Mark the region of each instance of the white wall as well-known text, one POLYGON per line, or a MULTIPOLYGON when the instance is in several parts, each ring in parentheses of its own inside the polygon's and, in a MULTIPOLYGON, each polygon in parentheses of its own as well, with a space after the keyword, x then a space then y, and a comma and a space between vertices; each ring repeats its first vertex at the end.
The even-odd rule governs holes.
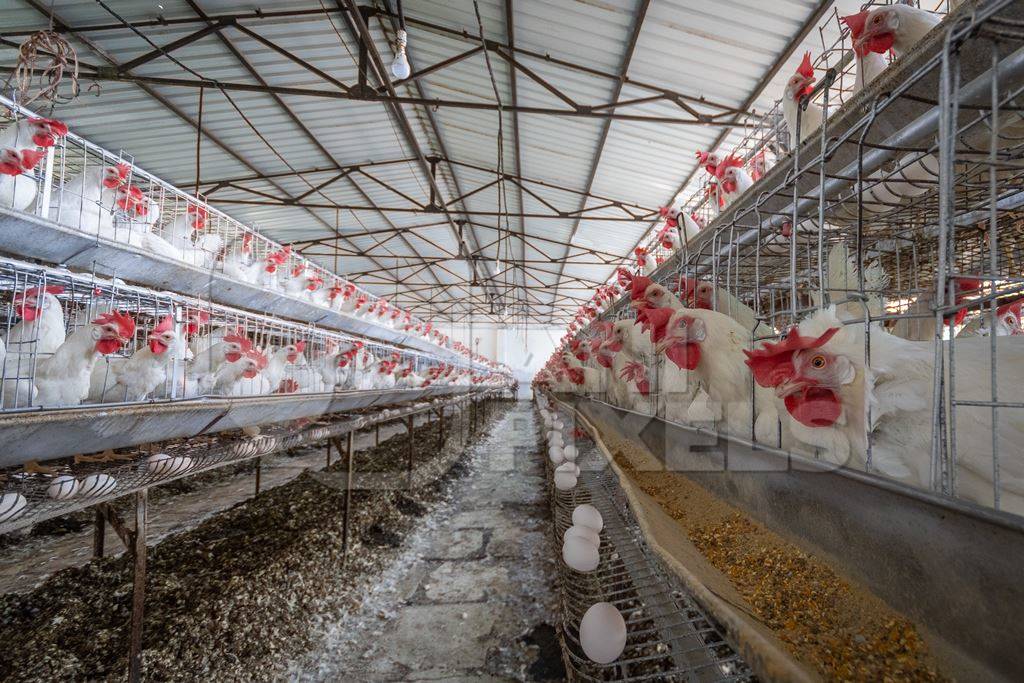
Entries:
POLYGON ((549 358, 564 331, 563 327, 532 327, 525 330, 518 328, 506 328, 490 323, 471 326, 462 324, 451 327, 442 324, 441 328, 450 335, 452 341, 459 341, 485 356, 509 366, 513 371, 520 385, 520 397, 529 397, 530 393, 529 385, 534 375, 549 358), (479 344, 475 343, 479 338, 479 344))

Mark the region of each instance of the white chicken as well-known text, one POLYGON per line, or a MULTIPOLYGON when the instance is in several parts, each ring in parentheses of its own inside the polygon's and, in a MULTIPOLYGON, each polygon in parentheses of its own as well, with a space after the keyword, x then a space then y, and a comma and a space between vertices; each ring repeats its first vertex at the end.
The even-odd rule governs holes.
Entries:
POLYGON ((218 367, 215 373, 211 393, 216 395, 235 396, 257 395, 270 393, 270 389, 265 379, 260 376, 261 371, 267 367, 267 358, 262 352, 254 348, 250 348, 235 360, 228 359, 218 367))
POLYGON ((46 153, 29 148, 19 150, 12 148, 0 148, 0 206, 20 211, 26 210, 35 200, 37 192, 37 181, 32 175, 33 170, 46 153))
POLYGON ((898 3, 874 8, 867 12, 866 16, 856 21, 862 25, 862 30, 854 41, 854 49, 863 53, 872 52, 884 55, 891 49, 898 59, 905 55, 923 40, 930 31, 941 22, 941 16, 906 4, 898 3))
POLYGON ((167 379, 167 370, 173 359, 184 351, 186 347, 183 338, 175 329, 173 317, 168 314, 153 328, 148 336, 146 346, 138 350, 129 358, 117 357, 96 364, 92 372, 88 397, 90 402, 128 402, 144 400, 156 390, 163 387, 167 379))
POLYGON ((627 409, 649 412, 651 384, 648 372, 653 356, 653 348, 650 342, 630 318, 614 322, 609 338, 601 344, 601 352, 611 357, 610 374, 606 382, 608 396, 614 404, 627 409))
POLYGON ((292 393, 298 390, 298 383, 286 382, 287 366, 298 364, 305 349, 306 342, 301 340, 283 346, 272 353, 269 358, 266 366, 262 373, 272 393, 292 393))
POLYGON ((856 62, 856 71, 852 92, 856 94, 873 81, 888 65, 885 55, 868 49, 860 41, 869 12, 863 11, 856 14, 842 17, 842 21, 849 29, 856 62))
POLYGON ((744 168, 743 160, 730 154, 716 169, 716 175, 725 200, 725 205, 729 204, 741 195, 754 184, 754 180, 744 168))
POLYGON ((790 147, 795 148, 798 143, 806 140, 823 124, 824 116, 822 108, 814 102, 808 102, 805 110, 800 113, 800 128, 797 132, 798 110, 802 99, 813 91, 815 78, 810 52, 806 52, 800 65, 794 74, 787 82, 782 96, 783 114, 790 136, 790 147))
POLYGON ((126 314, 117 311, 101 315, 69 336, 53 355, 37 362, 35 385, 38 392, 37 403, 42 406, 77 406, 88 396, 92 370, 99 356, 115 353, 132 340, 135 330, 134 320, 126 314))
POLYGON ((11 124, 0 133, 0 148, 12 148, 21 149, 35 146, 46 148, 54 146, 59 138, 66 136, 69 128, 63 122, 53 119, 34 117, 28 117, 11 124))
POLYGON ((252 284, 256 284, 259 280, 264 266, 263 262, 254 259, 252 247, 253 233, 245 233, 231 244, 226 251, 223 261, 223 271, 226 276, 237 281, 252 284))
MULTIPOLYGON (((836 465, 867 469, 867 434, 871 432, 871 467, 882 474, 924 488, 932 483, 931 456, 934 420, 932 415, 934 344, 900 339, 873 324, 871 330, 871 366, 864 367, 865 335, 862 325, 844 326, 832 309, 823 309, 803 321, 779 343, 768 343, 747 355, 757 383, 772 390, 788 416, 792 435, 802 443, 818 449, 822 458, 836 465)), ((955 476, 959 496, 989 505, 993 502, 992 414, 988 408, 960 405, 956 411, 957 458, 955 476)), ((1008 410, 1000 415, 996 437, 1000 454, 1001 509, 1024 514, 1024 461, 1015 457, 1024 434, 1024 421, 1008 410)), ((958 401, 990 401, 989 339, 973 337, 956 341, 956 377, 958 401)), ((1024 400, 1024 339, 1004 336, 997 341, 1000 401, 1024 400)), ((940 435, 941 439, 953 439, 952 429, 940 435)))
POLYGON ((56 221, 63 225, 109 239, 115 239, 114 231, 113 214, 116 204, 120 201, 127 205, 130 199, 123 186, 130 174, 131 168, 124 162, 113 167, 93 166, 68 181, 57 190, 56 221))
POLYGON ((665 220, 665 224, 659 232, 657 238, 658 243, 664 248, 676 252, 697 235, 701 228, 696 223, 691 216, 678 209, 666 207, 659 209, 661 215, 665 220), (682 226, 682 236, 680 232, 680 222, 682 226))
POLYGON ((53 354, 66 339, 64 313, 56 295, 63 293, 64 288, 55 284, 44 287, 35 287, 15 294, 13 301, 14 312, 22 319, 5 335, 5 352, 3 362, 3 404, 5 408, 28 407, 36 396, 36 390, 32 380, 34 363, 53 354))
POLYGON ((195 385, 200 394, 211 391, 215 383, 218 370, 225 364, 238 362, 244 354, 252 350, 252 342, 237 331, 228 332, 224 327, 219 329, 221 336, 218 340, 217 331, 195 341, 192 346, 193 360, 187 372, 187 379, 195 385))
POLYGON ((641 271, 643 275, 648 276, 652 275, 657 268, 658 264, 654 256, 644 247, 637 247, 634 251, 636 258, 637 266, 641 271))

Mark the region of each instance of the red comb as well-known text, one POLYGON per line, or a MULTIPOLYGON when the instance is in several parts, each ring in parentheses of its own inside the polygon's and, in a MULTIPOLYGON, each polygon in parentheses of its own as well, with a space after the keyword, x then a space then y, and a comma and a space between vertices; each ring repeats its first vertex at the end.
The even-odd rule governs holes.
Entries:
POLYGON ((716 168, 716 176, 719 178, 723 178, 726 169, 730 167, 742 168, 744 165, 743 161, 738 156, 730 155, 716 168))
POLYGON ((124 313, 117 311, 101 314, 91 323, 96 325, 115 324, 118 328, 120 336, 125 339, 131 338, 134 334, 135 330, 135 322, 131 317, 124 313))
POLYGON ((119 176, 122 180, 127 178, 130 173, 130 166, 126 163, 123 162, 116 165, 116 170, 119 176))
POLYGON ((866 10, 852 15, 841 17, 841 21, 850 29, 851 36, 854 40, 860 36, 864 29, 869 12, 866 10))
POLYGON ((811 60, 811 54, 808 50, 804 55, 803 59, 800 65, 797 69, 797 73, 808 78, 814 78, 814 69, 811 60))
POLYGON ((630 296, 631 300, 638 300, 643 297, 648 287, 654 284, 652 279, 646 276, 641 275, 633 278, 630 287, 630 296))
POLYGON ((67 125, 62 122, 55 119, 41 118, 30 118, 31 123, 45 126, 49 131, 50 133, 60 137, 67 135, 68 131, 67 125))
POLYGON ((789 331, 785 339, 777 343, 765 342, 761 348, 753 350, 743 350, 747 358, 746 363, 751 370, 755 380, 761 387, 773 387, 792 374, 791 358, 793 353, 800 350, 818 348, 825 344, 839 331, 838 327, 830 328, 817 338, 800 336, 798 329, 794 326, 789 331))
POLYGON ((252 349, 252 342, 247 338, 238 334, 229 334, 224 337, 225 342, 235 343, 239 344, 244 352, 252 349))
POLYGON ((173 328, 174 321, 172 315, 168 314, 164 318, 160 320, 159 324, 153 328, 152 332, 157 333, 161 333, 169 331, 173 328))
POLYGON ((301 340, 295 343, 296 352, 300 352, 300 353, 304 351, 306 345, 306 341, 305 340, 301 340))

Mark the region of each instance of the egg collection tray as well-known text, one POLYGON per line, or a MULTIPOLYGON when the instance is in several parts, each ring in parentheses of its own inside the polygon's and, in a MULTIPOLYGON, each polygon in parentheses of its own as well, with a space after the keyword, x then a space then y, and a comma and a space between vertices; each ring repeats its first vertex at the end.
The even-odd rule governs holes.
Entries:
POLYGON ((164 446, 159 452, 151 447, 135 448, 106 463, 52 461, 55 472, 45 474, 8 472, 0 503, 0 534, 28 527, 51 518, 64 515, 142 490, 227 465, 294 448, 338 439, 350 433, 419 415, 461 412, 471 400, 479 401, 499 394, 495 389, 469 389, 457 396, 448 396, 444 390, 455 387, 439 387, 436 393, 420 394, 397 405, 393 403, 350 407, 347 411, 325 416, 315 422, 304 420, 277 422, 256 432, 252 430, 185 438, 164 446))
MULTIPOLYGON (((616 476, 594 442, 580 432, 574 442, 579 452, 575 463, 581 468, 575 487, 562 491, 553 485, 555 468, 547 458, 555 546, 561 549, 566 531, 573 525, 573 510, 587 503, 598 510, 602 521, 597 569, 587 572, 575 571, 562 558, 558 562, 561 604, 563 657, 570 680, 585 681, 627 680, 632 681, 754 681, 753 671, 726 639, 723 630, 673 573, 668 571, 647 543, 616 476), (580 623, 587 611, 599 602, 614 605, 626 623, 626 646, 619 657, 604 665, 590 660, 581 642, 580 623)), ((575 428, 571 411, 562 412, 565 423, 575 428)))

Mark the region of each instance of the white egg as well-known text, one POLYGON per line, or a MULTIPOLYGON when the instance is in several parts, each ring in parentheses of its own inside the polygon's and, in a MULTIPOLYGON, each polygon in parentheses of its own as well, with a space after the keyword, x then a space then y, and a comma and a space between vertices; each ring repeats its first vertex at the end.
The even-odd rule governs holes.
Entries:
POLYGON ((603 520, 599 511, 593 506, 589 504, 583 504, 576 507, 572 514, 572 524, 590 528, 596 532, 600 532, 603 528, 603 520))
POLYGON ((599 549, 590 540, 577 536, 569 536, 563 541, 562 556, 565 564, 576 571, 583 572, 593 571, 599 565, 599 549))
POLYGON ((563 446, 563 453, 566 459, 571 461, 575 461, 578 454, 578 452, 575 446, 571 444, 563 446))
POLYGON ((564 456, 562 450, 559 446, 551 446, 548 452, 549 458, 556 467, 564 462, 564 456))
POLYGON ((53 479, 47 489, 47 495, 51 498, 57 500, 65 500, 71 498, 77 494, 80 488, 80 483, 73 475, 59 475, 53 479))
POLYGON ((621 614, 615 606, 606 602, 600 602, 590 607, 581 620, 579 629, 580 643, 585 654, 593 661, 600 664, 606 664, 615 661, 624 651, 627 637, 626 624, 621 614))
POLYGON ((554 482, 557 489, 564 491, 570 490, 576 486, 578 478, 571 473, 563 472, 556 472, 554 476, 554 482))
POLYGON ((117 482, 114 478, 106 474, 93 474, 86 477, 82 480, 80 492, 83 497, 99 497, 110 493, 116 488, 117 482))
POLYGON ((564 424, 560 419, 556 419, 555 421, 554 419, 553 425, 554 429, 559 430, 563 429, 565 425, 564 424))
POLYGON ((16 492, 8 492, 0 495, 0 523, 12 521, 24 514, 27 504, 25 497, 21 494, 16 492))
POLYGON ((557 432, 553 431, 549 431, 546 436, 547 440, 550 444, 561 446, 564 445, 564 440, 561 434, 557 432))
POLYGON ((579 537, 590 542, 598 548, 600 545, 600 538, 599 533, 588 527, 577 525, 573 525, 567 529, 563 536, 563 541, 571 537, 579 537))
POLYGON ((247 436, 252 437, 258 436, 261 431, 259 426, 253 425, 247 425, 242 428, 242 432, 247 436))
POLYGON ((150 472, 156 475, 163 476, 171 476, 183 473, 192 467, 193 464, 192 459, 186 456, 172 456, 165 453, 158 453, 151 456, 147 459, 147 467, 150 472))

